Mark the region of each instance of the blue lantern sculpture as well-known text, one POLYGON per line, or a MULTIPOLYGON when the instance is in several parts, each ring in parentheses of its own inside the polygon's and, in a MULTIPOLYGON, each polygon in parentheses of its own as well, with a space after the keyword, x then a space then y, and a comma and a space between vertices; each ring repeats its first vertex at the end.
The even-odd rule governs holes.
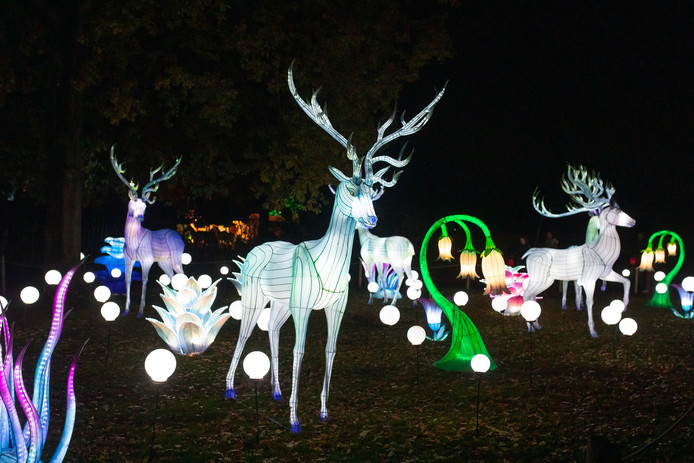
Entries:
MULTIPOLYGON (((94 262, 101 265, 106 266, 105 270, 99 270, 95 272, 95 276, 101 283, 109 288, 112 294, 117 295, 126 294, 124 249, 125 237, 107 237, 104 241, 108 244, 99 249, 105 255, 97 257, 94 262)), ((141 281, 141 274, 138 272, 133 272, 132 277, 134 281, 141 281)), ((135 262, 135 267, 140 267, 139 262, 135 262)))

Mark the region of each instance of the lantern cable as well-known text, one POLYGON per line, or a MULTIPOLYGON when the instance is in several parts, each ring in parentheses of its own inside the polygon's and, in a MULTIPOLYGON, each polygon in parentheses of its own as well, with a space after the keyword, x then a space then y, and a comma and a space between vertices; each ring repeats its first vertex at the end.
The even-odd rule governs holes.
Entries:
POLYGON ((650 440, 640 448, 628 455, 622 458, 625 460, 629 459, 641 453, 653 444, 662 438, 678 425, 694 408, 694 404, 692 404, 671 426, 662 433, 656 437, 650 440))

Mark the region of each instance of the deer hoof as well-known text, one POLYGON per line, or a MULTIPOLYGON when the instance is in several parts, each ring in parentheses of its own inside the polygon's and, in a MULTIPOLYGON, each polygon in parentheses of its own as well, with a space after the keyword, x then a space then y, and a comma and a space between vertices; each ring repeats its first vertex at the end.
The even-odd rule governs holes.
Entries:
POLYGON ((291 430, 289 430, 293 433, 301 433, 302 430, 300 424, 298 423, 293 423, 291 426, 291 430))
POLYGON ((225 398, 228 399, 236 399, 236 395, 234 389, 227 389, 225 392, 225 398))
POLYGON ((329 422, 329 418, 327 413, 321 412, 320 417, 320 421, 323 422, 329 422))
POLYGON ((278 402, 281 402, 282 400, 282 393, 280 392, 277 392, 273 393, 273 399, 278 402))

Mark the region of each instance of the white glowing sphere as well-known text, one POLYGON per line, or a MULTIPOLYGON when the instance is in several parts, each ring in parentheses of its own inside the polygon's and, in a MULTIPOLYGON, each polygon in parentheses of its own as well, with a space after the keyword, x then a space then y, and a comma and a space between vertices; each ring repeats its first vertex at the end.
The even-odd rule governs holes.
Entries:
POLYGON ((493 298, 491 303, 493 310, 500 313, 506 310, 507 306, 508 306, 508 302, 505 298, 501 297, 496 297, 494 298, 493 298))
POLYGON ((457 306, 464 306, 468 303, 469 299, 469 297, 466 292, 463 291, 459 291, 454 294, 453 300, 454 302, 457 306))
POLYGON ((97 301, 98 302, 103 303, 107 301, 111 296, 111 291, 108 287, 104 285, 101 285, 96 288, 95 289, 93 293, 94 297, 97 301))
POLYGON ((268 331, 271 312, 269 308, 264 308, 261 312, 261 313, 257 321, 257 326, 263 331, 268 331))
POLYGON ((628 269, 623 269, 621 273, 623 277, 629 277, 631 275, 631 271, 628 269))
POLYGON ((536 321, 539 317, 541 313, 541 308, 539 304, 535 301, 530 300, 524 302, 521 306, 520 312, 522 317, 528 322, 532 322, 536 321))
POLYGON ((413 345, 417 346, 422 344, 426 338, 426 333, 424 328, 418 325, 414 325, 408 329, 407 336, 408 341, 413 345))
POLYGON ((421 290, 414 288, 414 286, 410 286, 407 290, 406 294, 409 299, 414 301, 420 298, 421 296, 421 290))
POLYGON ((183 265, 187 265, 191 263, 192 261, 192 256, 188 253, 184 252, 181 257, 181 262, 183 265))
POLYGON ((615 325, 620 322, 621 316, 621 311, 615 307, 611 306, 606 306, 601 312, 601 318, 605 324, 610 325, 615 325))
POLYGON ((220 274, 225 275, 227 275, 229 272, 229 268, 226 266, 221 266, 219 272, 220 270, 220 274))
POLYGON ((206 274, 202 274, 197 279, 198 283, 202 289, 205 289, 210 287, 212 283, 212 280, 210 276, 206 274))
POLYGON ((412 279, 415 280, 419 279, 419 275, 417 271, 415 270, 411 270, 412 279))
POLYGON ((382 323, 386 325, 391 326, 395 325, 399 321, 400 313, 396 306, 390 305, 386 305, 380 310, 379 317, 382 323))
POLYGON ((661 271, 656 271, 653 276, 654 280, 656 281, 660 281, 664 279, 666 275, 665 272, 661 271))
POLYGON ((250 379, 259 380, 263 378, 268 372, 270 368, 270 361, 268 357, 264 352, 258 351, 253 351, 244 358, 243 365, 244 372, 248 375, 250 379))
POLYGON ((377 292, 379 289, 379 284, 376 282, 370 282, 367 286, 367 290, 371 293, 373 294, 377 292))
POLYGON ((348 273, 347 276, 347 281, 350 282, 351 280, 351 274, 348 273))
POLYGON ((229 312, 232 318, 236 320, 241 320, 242 316, 243 307, 241 301, 242 300, 235 300, 237 301, 232 302, 229 307, 229 312))
POLYGON ((20 299, 26 304, 33 304, 38 301, 39 297, 39 292, 37 288, 32 286, 24 287, 20 293, 20 299))
POLYGON ((491 365, 490 359, 486 355, 482 354, 476 354, 471 360, 471 367, 475 372, 480 373, 484 373, 488 371, 491 365))
POLYGON ((120 312, 120 308, 117 303, 113 302, 114 301, 110 301, 104 303, 101 308, 101 314, 103 318, 107 321, 113 321, 119 316, 120 312))
POLYGON ((631 318, 625 318, 620 321, 619 325, 619 329, 621 333, 627 336, 633 335, 637 330, 638 326, 635 320, 631 318))
POLYGON ((147 373, 154 382, 160 383, 164 382, 172 375, 176 368, 176 359, 173 353, 166 349, 160 348, 149 353, 145 360, 145 369, 147 373))
POLYGON ((6 298, 0 295, 0 309, 4 310, 8 306, 8 302, 6 298))
POLYGON ((409 278, 406 278, 404 283, 406 287, 407 286, 410 286, 414 280, 409 278))
POLYGON ((421 290, 423 286, 423 282, 420 280, 413 280, 410 286, 416 289, 421 290))
POLYGON ((116 279, 120 278, 122 274, 121 270, 118 268, 113 268, 110 273, 113 278, 116 279))
POLYGON ((187 283, 188 279, 188 278, 184 273, 179 273, 174 275, 171 279, 171 284, 173 289, 177 291, 179 291, 184 288, 187 283))
POLYGON ((661 282, 661 283, 656 284, 655 289, 656 292, 660 294, 664 294, 667 293, 668 289, 668 286, 664 283, 661 282))
POLYGON ((618 299, 614 300, 610 303, 611 308, 612 307, 613 307, 621 313, 625 310, 625 305, 623 301, 618 299))
POLYGON ((44 277, 45 281, 48 285, 57 285, 60 281, 62 277, 61 273, 57 270, 54 269, 47 271, 44 277))
POLYGON ((95 280, 95 275, 93 272, 89 271, 88 271, 83 274, 83 278, 84 282, 89 283, 87 284, 94 282, 95 280))
POLYGON ((85 258, 85 254, 82 252, 80 252, 80 258, 78 259, 83 260, 85 258))
POLYGON ((690 276, 683 278, 681 286, 685 291, 690 292, 694 292, 694 277, 690 276))
POLYGON ((165 286, 169 286, 171 283, 171 279, 165 274, 161 274, 158 280, 161 284, 165 286))

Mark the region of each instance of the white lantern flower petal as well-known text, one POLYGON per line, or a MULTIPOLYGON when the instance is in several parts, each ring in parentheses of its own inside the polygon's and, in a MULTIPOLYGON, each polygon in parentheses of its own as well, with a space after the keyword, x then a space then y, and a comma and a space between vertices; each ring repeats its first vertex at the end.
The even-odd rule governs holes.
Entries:
POLYGON ((193 355, 202 352, 205 344, 205 331, 200 322, 187 321, 180 324, 177 320, 179 339, 184 355, 193 355))
POLYGON ((160 337, 164 340, 171 350, 177 353, 181 353, 179 342, 177 337, 175 331, 165 324, 157 320, 150 318, 146 318, 154 327, 160 337))
MULTIPOLYGON (((231 317, 228 312, 222 314, 215 322, 208 326, 207 331, 205 335, 205 344, 204 349, 214 342, 218 333, 227 320, 231 317)), ((223 308, 220 310, 224 310, 227 308, 223 308)))

